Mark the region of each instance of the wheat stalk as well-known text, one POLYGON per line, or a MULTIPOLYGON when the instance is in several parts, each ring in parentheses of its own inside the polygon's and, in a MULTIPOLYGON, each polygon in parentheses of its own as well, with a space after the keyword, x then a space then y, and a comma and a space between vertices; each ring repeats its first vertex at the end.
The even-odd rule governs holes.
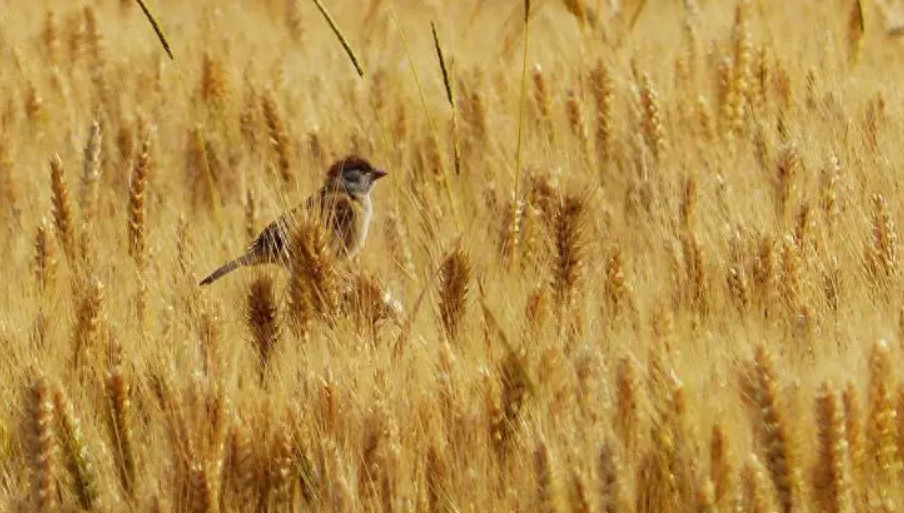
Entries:
POLYGON ((858 482, 863 478, 864 452, 864 448, 861 409, 853 383, 848 383, 845 388, 842 394, 842 398, 844 411, 845 432, 850 458, 851 471, 853 480, 858 482))
POLYGON ((894 224, 889 213, 887 201, 882 194, 876 194, 872 196, 873 210, 872 243, 866 256, 867 265, 871 275, 877 278, 891 279, 898 272, 898 253, 897 236, 894 224))
POLYGON ((130 497, 134 497, 137 484, 136 479, 136 460, 135 447, 131 425, 131 417, 130 386, 120 367, 114 367, 108 374, 106 380, 106 389, 108 405, 108 425, 113 446, 117 473, 122 490, 130 497))
POLYGON ((80 200, 82 215, 85 224, 89 224, 94 217, 98 198, 98 187, 101 176, 101 165, 102 131, 99 123, 95 119, 90 128, 88 138, 84 152, 84 157, 82 181, 80 200))
POLYGON ((56 385, 53 392, 53 401, 62 447, 65 466, 72 479, 74 492, 81 508, 88 510, 92 509, 98 498, 98 477, 90 459, 90 455, 79 420, 75 415, 74 409, 63 387, 56 385))
POLYGON ((522 169, 522 150, 524 134, 524 107, 526 96, 527 68, 527 60, 529 41, 529 32, 531 12, 531 0, 524 0, 524 15, 522 67, 518 113, 518 126, 513 189, 512 194, 513 201, 510 232, 512 236, 511 241, 511 251, 509 255, 509 269, 514 267, 516 251, 519 243, 519 227, 521 214, 520 197, 520 190, 522 169))
POLYGON ((878 476, 885 482, 891 482, 901 473, 902 463, 899 450, 895 441, 897 414, 893 405, 892 391, 895 389, 894 372, 888 344, 885 340, 880 340, 873 346, 869 361, 869 410, 867 420, 866 433, 868 442, 867 453, 871 461, 878 465, 878 476))
POLYGON ((844 419, 843 403, 840 396, 829 383, 823 383, 817 397, 817 423, 819 438, 819 456, 814 479, 815 498, 821 503, 821 510, 832 513, 853 512, 851 469, 844 419))
POLYGON ((725 111, 724 115, 726 123, 725 133, 730 137, 740 134, 744 124, 747 108, 746 102, 750 86, 751 78, 752 50, 747 21, 746 6, 742 3, 737 6, 733 31, 734 47, 734 62, 732 68, 732 75, 729 81, 724 105, 725 111))
POLYGON ((600 511, 604 513, 615 513, 621 509, 621 489, 618 477, 618 463, 613 453, 612 448, 610 443, 604 443, 600 448, 598 452, 597 463, 599 479, 599 494, 600 492, 599 505, 600 511))
POLYGON ((295 333, 306 335, 315 320, 331 320, 337 309, 336 281, 337 277, 332 257, 329 251, 325 232, 319 223, 306 220, 294 232, 291 245, 290 279, 288 286, 288 311, 291 321, 291 326, 295 333))
POLYGON ((215 484, 211 482, 213 479, 210 472, 201 464, 195 464, 190 471, 190 481, 191 513, 213 513, 217 510, 218 500, 216 496, 216 491, 215 484))
POLYGON ((589 157, 591 150, 590 140, 586 126, 583 103, 579 95, 573 90, 567 91, 566 111, 570 128, 573 136, 577 139, 579 146, 579 150, 583 156, 589 157))
POLYGON ((585 229, 586 202, 581 198, 574 195, 569 195, 564 197, 558 207, 555 220, 555 248, 556 256, 552 272, 554 293, 559 310, 559 316, 560 322, 565 311, 569 309, 576 295, 579 282, 582 278, 584 260, 587 248, 585 229))
POLYGON ((755 399, 760 411, 762 441, 765 452, 766 465, 778 494, 781 510, 786 513, 794 511, 798 502, 799 487, 796 464, 794 459, 788 425, 779 407, 777 393, 778 385, 774 366, 765 346, 759 343, 755 348, 754 361, 757 382, 755 399))
POLYGON ((53 198, 53 215, 57 234, 67 258, 71 261, 75 256, 75 245, 72 207, 69 200, 69 190, 66 184, 62 162, 58 154, 54 154, 50 161, 53 198))
POLYGON ((129 189, 128 226, 129 253, 139 267, 143 267, 145 262, 147 249, 146 244, 146 208, 145 195, 148 181, 150 161, 150 133, 144 139, 134 166, 129 189))
POLYGON ((440 295, 440 311, 442 323, 448 337, 452 340, 457 340, 463 318, 467 308, 467 298, 471 276, 471 267, 470 260, 459 243, 447 256, 441 266, 440 275, 441 288, 440 295))
POLYGON ((277 110, 274 99, 269 95, 264 95, 261 99, 261 106, 269 136, 269 144, 272 147, 277 158, 277 163, 276 167, 282 179, 285 183, 290 183, 295 179, 292 171, 291 156, 292 154, 291 143, 282 120, 277 110))
POLYGON ((45 15, 41 35, 42 42, 50 63, 56 63, 59 56, 59 49, 60 45, 59 38, 59 30, 57 17, 55 11, 48 9, 45 15))
POLYGON ((247 297, 246 322, 251 333, 253 342, 257 352, 260 364, 259 369, 262 382, 263 381, 273 349, 279 341, 280 335, 279 314, 272 279, 266 275, 260 275, 250 286, 247 297))
POLYGON ((56 273, 56 261, 54 257, 54 249, 52 239, 48 234, 49 226, 47 220, 43 218, 37 229, 34 246, 35 250, 35 278, 42 292, 49 290, 55 279, 56 273))
POLYGON ((209 106, 216 112, 220 112, 225 108, 228 103, 228 96, 229 90, 228 77, 221 61, 212 55, 209 50, 203 53, 201 69, 201 76, 199 90, 200 99, 209 106))
POLYGON ((666 146, 662 115, 662 109, 660 104, 659 95, 653 87, 652 81, 648 75, 644 74, 641 78, 640 92, 641 100, 642 117, 641 121, 643 134, 645 143, 652 153, 654 158, 658 163, 663 158, 666 146))
POLYGON ((38 377, 29 390, 28 403, 27 423, 29 442, 27 454, 31 468, 31 493, 34 510, 41 513, 57 511, 57 486, 55 476, 57 447, 55 437, 54 422, 54 405, 49 384, 45 377, 38 377))
POLYGON ((538 441, 534 454, 534 469, 536 478, 537 498, 538 511, 545 513, 555 513, 561 510, 559 504, 560 500, 558 488, 553 471, 551 459, 546 444, 542 441, 538 441))
POLYGON ((83 285, 78 300, 76 312, 76 321, 73 333, 73 344, 74 362, 77 368, 92 362, 94 353, 99 344, 98 337, 103 316, 104 292, 103 284, 95 278, 90 278, 83 285))
POLYGON ((257 219, 258 215, 257 201, 251 188, 246 189, 244 208, 245 206, 245 237, 249 245, 257 238, 259 232, 257 219))
POLYGON ((551 103, 548 82, 542 68, 539 64, 535 64, 532 71, 533 96, 542 129, 550 143, 555 143, 555 133, 551 110, 551 103))
POLYGON ((614 84, 610 69, 600 59, 591 74, 592 90, 596 109, 595 114, 596 129, 595 134, 595 143, 598 160, 602 167, 608 163, 613 156, 614 123, 613 118, 614 84))

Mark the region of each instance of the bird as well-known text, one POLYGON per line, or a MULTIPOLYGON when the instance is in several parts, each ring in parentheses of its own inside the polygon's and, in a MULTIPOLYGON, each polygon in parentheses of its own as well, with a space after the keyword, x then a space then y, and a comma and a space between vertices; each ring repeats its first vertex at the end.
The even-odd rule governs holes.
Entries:
POLYGON ((243 254, 219 267, 200 282, 201 286, 209 285, 225 275, 241 267, 272 263, 288 266, 290 261, 289 249, 294 229, 304 217, 317 220, 325 230, 332 255, 336 260, 346 260, 356 255, 364 245, 373 213, 371 193, 377 181, 387 176, 387 172, 377 168, 360 156, 352 154, 335 161, 327 171, 326 178, 320 190, 303 203, 284 213, 266 227, 255 239, 243 254))

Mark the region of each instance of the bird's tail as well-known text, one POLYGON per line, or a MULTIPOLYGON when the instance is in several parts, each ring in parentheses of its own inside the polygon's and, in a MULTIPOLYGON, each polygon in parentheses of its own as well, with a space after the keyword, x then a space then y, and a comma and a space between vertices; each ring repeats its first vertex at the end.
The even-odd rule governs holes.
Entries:
POLYGON ((253 263, 251 258, 247 254, 240 257, 228 262, 214 271, 200 282, 201 287, 202 286, 208 285, 225 275, 239 268, 253 263))

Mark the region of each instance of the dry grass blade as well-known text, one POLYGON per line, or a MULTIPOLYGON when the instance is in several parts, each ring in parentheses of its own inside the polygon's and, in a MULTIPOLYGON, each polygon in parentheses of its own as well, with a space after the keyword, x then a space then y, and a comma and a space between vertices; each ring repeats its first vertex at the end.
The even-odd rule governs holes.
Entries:
MULTIPOLYGON (((389 11, 399 37, 406 54, 408 64, 412 74, 421 101, 421 105, 429 126, 430 134, 429 144, 434 148, 439 148, 439 136, 434 120, 428 107, 426 95, 419 75, 414 60, 408 41, 395 13, 395 10, 390 6, 389 11)), ((439 162, 446 197, 453 214, 453 219, 460 231, 462 229, 456 197, 452 191, 452 184, 447 172, 446 167, 442 165, 442 157, 436 157, 434 162, 439 162)), ((434 155, 439 155, 437 150, 434 155)))
POLYGON ((489 329, 497 335, 498 339, 506 350, 507 356, 505 373, 510 376, 516 376, 518 381, 532 396, 536 396, 537 389, 525 367, 523 361, 519 355, 519 351, 511 344, 509 338, 498 322, 496 317, 488 306, 485 301, 483 292, 481 292, 481 306, 483 315, 489 329))
POLYGON ((394 357, 397 359, 401 358, 402 353, 410 337, 413 324, 420 310, 432 282, 441 274, 442 267, 440 264, 426 280, 415 301, 400 331, 400 333, 394 345, 394 357))
POLYGON ((343 48, 354 66, 356 71, 361 78, 365 78, 365 73, 359 62, 359 61, 350 45, 338 26, 321 1, 322 0, 313 0, 318 9, 321 13, 340 42, 343 48))
POLYGON ((461 155, 457 121, 458 117, 456 101, 450 79, 450 72, 440 42, 435 22, 431 21, 431 27, 435 49, 440 66, 447 100, 452 108, 452 122, 453 156, 456 174, 460 176, 461 170, 461 155))
POLYGON ((171 60, 175 60, 169 44, 163 31, 156 19, 145 4, 143 0, 136 0, 155 32, 163 48, 171 60))
POLYGON ((434 46, 440 66, 447 100, 452 108, 455 109, 456 104, 449 76, 450 75, 439 39, 435 22, 431 21, 431 29, 433 37, 434 46))
POLYGON ((447 471, 445 462, 441 452, 435 446, 431 445, 427 453, 425 469, 427 482, 427 494, 429 509, 430 513, 438 513, 446 511, 446 505, 444 504, 446 491, 445 488, 445 483, 447 479, 447 471))
POLYGON ((862 0, 854 0, 849 16, 847 37, 848 41, 849 62, 854 65, 859 61, 862 43, 865 32, 865 26, 862 0))
POLYGON ((633 29, 639 19, 647 4, 647 0, 641 0, 638 5, 635 9, 628 24, 629 30, 633 29))

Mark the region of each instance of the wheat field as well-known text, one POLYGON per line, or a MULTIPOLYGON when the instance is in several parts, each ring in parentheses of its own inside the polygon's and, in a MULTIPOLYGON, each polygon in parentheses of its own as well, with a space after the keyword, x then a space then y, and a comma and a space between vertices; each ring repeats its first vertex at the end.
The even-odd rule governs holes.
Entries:
POLYGON ((135 1, 73 2, 41 0, 30 6, 0 2, 0 91, 0 346, 0 511, 263 512, 267 511, 820 512, 904 511, 904 268, 896 229, 904 220, 899 197, 903 175, 901 4, 887 1, 667 0, 463 1, 323 0, 349 50, 348 54, 314 0, 149 1, 149 18, 135 1), (352 261, 336 261, 318 245, 287 268, 273 265, 242 269, 205 288, 200 278, 243 250, 266 224, 317 190, 331 161, 358 153, 390 173, 374 190, 375 214, 365 248, 352 261), (173 58, 169 57, 148 18, 158 22, 173 58))

